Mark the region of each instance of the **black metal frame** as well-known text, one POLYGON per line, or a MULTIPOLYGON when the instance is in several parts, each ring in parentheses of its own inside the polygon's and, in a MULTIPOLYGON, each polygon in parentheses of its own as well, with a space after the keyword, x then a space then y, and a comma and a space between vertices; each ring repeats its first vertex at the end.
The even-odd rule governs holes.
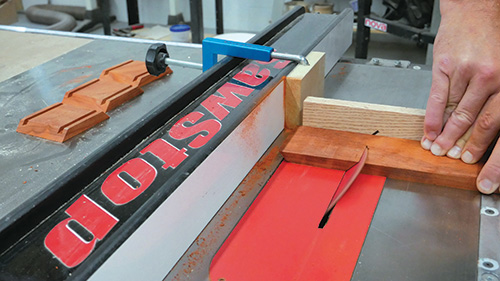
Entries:
POLYGON ((371 8, 372 0, 359 0, 358 3, 357 32, 356 37, 355 58, 366 59, 368 51, 368 46, 370 39, 370 28, 365 26, 365 19, 369 19, 386 24, 387 24, 387 30, 386 32, 394 35, 415 41, 418 45, 433 44, 436 34, 431 33, 428 29, 425 28, 421 29, 406 25, 399 22, 382 18, 371 14, 371 8))

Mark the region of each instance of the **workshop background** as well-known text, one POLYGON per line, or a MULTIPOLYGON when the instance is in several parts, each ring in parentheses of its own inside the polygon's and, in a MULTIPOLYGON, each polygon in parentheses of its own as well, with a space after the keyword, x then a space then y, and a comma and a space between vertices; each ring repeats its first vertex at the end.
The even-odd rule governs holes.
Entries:
MULTIPOLYGON (((111 28, 115 30, 114 35, 118 34, 118 30, 129 26, 130 17, 138 16, 138 23, 144 24, 144 29, 133 31, 134 37, 161 40, 172 40, 170 35, 169 26, 174 23, 191 23, 190 1, 164 1, 142 0, 128 1, 108 0, 104 1, 80 0, 9 0, 4 2, 0 8, 0 20, 4 24, 10 24, 16 26, 39 28, 44 28, 48 26, 30 21, 26 15, 26 9, 35 5, 55 5, 83 7, 87 10, 97 10, 104 5, 109 11, 111 28), (14 6, 17 6, 17 15, 12 15, 14 6)), ((220 2, 222 6, 222 26, 225 33, 257 33, 278 19, 288 10, 297 5, 305 5, 310 12, 328 12, 329 4, 333 13, 337 13, 346 8, 352 8, 356 11, 358 4, 358 0, 332 0, 328 1, 314 0, 303 1, 267 0, 214 1, 201 1, 201 11, 196 11, 202 13, 204 37, 211 37, 216 35, 216 2, 220 2)), ((415 64, 432 64, 432 57, 426 46, 417 46, 416 42, 372 29, 372 34, 368 57, 372 57, 400 60, 407 60, 415 64)), ((371 6, 371 12, 376 15, 387 17, 391 10, 413 3, 425 2, 427 1, 397 0, 373 0, 371 6)), ((433 17, 433 23, 426 23, 425 27, 435 32, 439 23, 439 12, 434 12, 433 17)), ((96 24, 87 29, 82 31, 97 34, 103 34, 102 24, 96 24)), ((354 57, 355 41, 350 48, 343 57, 354 57)), ((407 16, 402 16, 399 20, 404 24, 408 24, 407 16)), ((74 29, 81 28, 82 21, 77 19, 78 24, 74 29)), ((354 23, 353 27, 354 33, 357 27, 354 23)), ((433 5, 438 7, 438 1, 433 5)), ((354 35, 353 41, 357 40, 354 35)))

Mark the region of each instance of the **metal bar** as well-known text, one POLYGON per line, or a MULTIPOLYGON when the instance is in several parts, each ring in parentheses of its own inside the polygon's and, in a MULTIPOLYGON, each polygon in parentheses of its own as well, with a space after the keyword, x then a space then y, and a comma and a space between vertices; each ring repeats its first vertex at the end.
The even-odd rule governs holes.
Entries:
POLYGON ((387 24, 387 33, 393 34, 398 36, 425 44, 433 44, 436 35, 430 32, 426 29, 422 29, 410 26, 409 25, 397 22, 398 21, 389 20, 373 15, 369 15, 369 18, 383 23, 387 24))
POLYGON ((368 51, 368 45, 370 38, 370 28, 364 26, 365 18, 370 15, 371 11, 371 0, 358 0, 358 15, 357 24, 356 39, 355 54, 355 58, 359 58, 366 59, 368 51))
POLYGON ((216 34, 222 34, 224 33, 223 20, 223 1, 221 0, 217 0, 215 1, 216 17, 216 34))
POLYGON ((137 24, 141 21, 139 19, 138 2, 137 0, 127 0, 127 5, 128 21, 129 25, 137 24))
POLYGON ((110 14, 110 7, 109 0, 99 0, 99 4, 101 19, 103 26, 104 34, 107 35, 111 35, 111 30, 109 14, 110 14))
POLYGON ((202 70, 203 69, 203 65, 199 63, 190 62, 186 61, 179 60, 168 58, 165 59, 165 64, 169 65, 173 65, 198 69, 202 70))
POLYGON ((0 25, 0 30, 19 32, 26 33, 40 34, 69 37, 89 39, 98 40, 106 40, 127 42, 134 43, 152 44, 157 43, 162 43, 168 46, 173 46, 177 47, 201 49, 203 45, 199 44, 188 43, 165 41, 154 40, 146 39, 141 39, 125 37, 112 36, 92 34, 84 33, 80 33, 39 29, 30 28, 4 25, 0 25))
POLYGON ((203 15, 202 5, 201 0, 190 0, 190 8, 191 22, 192 38, 192 42, 196 43, 200 43, 202 42, 204 38, 203 15))
POLYGON ((280 59, 293 61, 298 63, 302 65, 309 65, 309 63, 306 58, 305 56, 283 53, 272 52, 271 54, 271 58, 276 59, 280 59))
POLYGON ((481 198, 480 223, 479 234, 479 242, 478 269, 477 281, 499 281, 500 272, 500 268, 499 264, 500 260, 500 242, 498 238, 500 237, 500 197, 495 194, 491 195, 482 195, 481 198))

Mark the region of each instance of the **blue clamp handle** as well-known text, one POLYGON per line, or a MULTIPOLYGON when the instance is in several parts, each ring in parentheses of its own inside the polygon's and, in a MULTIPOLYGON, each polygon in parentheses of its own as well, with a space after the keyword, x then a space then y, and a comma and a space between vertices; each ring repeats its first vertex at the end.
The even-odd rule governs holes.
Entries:
POLYGON ((217 63, 217 56, 218 54, 248 59, 263 61, 267 62, 271 60, 271 53, 275 50, 271 47, 239 42, 232 41, 213 38, 207 38, 202 41, 203 71, 207 70, 217 63))

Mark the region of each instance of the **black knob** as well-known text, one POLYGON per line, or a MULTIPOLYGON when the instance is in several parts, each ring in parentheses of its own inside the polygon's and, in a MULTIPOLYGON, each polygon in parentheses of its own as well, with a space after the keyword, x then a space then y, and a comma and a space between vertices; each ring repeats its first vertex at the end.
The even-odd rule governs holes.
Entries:
POLYGON ((157 76, 165 72, 167 66, 169 66, 165 63, 165 59, 169 57, 167 50, 166 45, 161 43, 156 43, 151 45, 148 50, 146 54, 146 59, 145 59, 147 71, 151 74, 157 76))

